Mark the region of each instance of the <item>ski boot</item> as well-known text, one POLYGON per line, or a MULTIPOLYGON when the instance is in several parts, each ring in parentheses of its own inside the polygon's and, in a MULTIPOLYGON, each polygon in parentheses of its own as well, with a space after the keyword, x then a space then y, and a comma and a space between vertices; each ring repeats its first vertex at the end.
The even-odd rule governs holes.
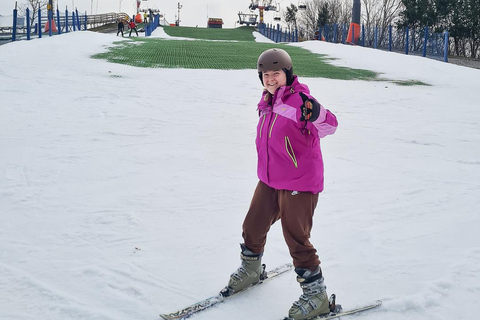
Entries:
POLYGON ((264 280, 266 278, 265 265, 261 263, 261 258, 263 254, 256 254, 247 248, 244 244, 240 244, 241 248, 241 265, 235 272, 231 274, 229 282, 227 286, 220 293, 225 297, 229 296, 233 294, 241 291, 247 288, 252 285, 264 280))
POLYGON ((297 281, 299 282, 303 292, 298 301, 294 302, 289 311, 289 319, 299 320, 303 320, 318 316, 327 315, 332 311, 331 306, 326 291, 326 287, 324 284, 324 280, 320 266, 319 266, 313 271, 306 269, 296 268, 295 271, 297 274, 297 281))

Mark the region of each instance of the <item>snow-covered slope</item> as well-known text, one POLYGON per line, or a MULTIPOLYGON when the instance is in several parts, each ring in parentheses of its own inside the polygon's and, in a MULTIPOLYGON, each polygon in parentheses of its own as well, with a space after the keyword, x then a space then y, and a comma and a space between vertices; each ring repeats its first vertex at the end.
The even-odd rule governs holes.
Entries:
MULTIPOLYGON (((159 313, 169 312, 219 291, 238 264, 242 222, 257 180, 255 147, 256 105, 262 90, 255 70, 225 71, 220 70, 142 69, 88 58, 118 39, 113 35, 80 32, 8 44, 0 47, 0 320, 63 319, 108 320, 157 319, 159 313)), ((432 86, 400 86, 384 81, 375 82, 303 79, 320 102, 336 114, 340 123, 336 134, 322 141, 326 169, 325 192, 320 196, 311 239, 319 251, 329 293, 335 292, 345 308, 380 298, 385 302, 381 309, 356 318, 360 319, 474 319, 480 310, 480 242, 478 234, 480 201, 480 117, 478 97, 480 71, 421 58, 355 47, 316 42, 296 44, 339 59, 331 63, 382 72, 384 78, 421 80, 432 86)), ((197 316, 196 319, 281 319, 301 293, 293 272, 197 316)), ((270 231, 264 261, 269 268, 291 261, 278 224, 270 231)))

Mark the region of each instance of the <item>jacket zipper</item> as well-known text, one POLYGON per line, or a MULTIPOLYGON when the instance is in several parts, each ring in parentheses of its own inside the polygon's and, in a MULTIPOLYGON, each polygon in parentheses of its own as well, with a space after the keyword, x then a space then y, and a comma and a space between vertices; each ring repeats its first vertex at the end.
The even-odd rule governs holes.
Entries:
POLYGON ((265 120, 266 115, 264 113, 262 123, 260 129, 259 136, 261 140, 262 135, 263 127, 265 120))
POLYGON ((285 145, 287 153, 290 157, 296 169, 297 167, 298 169, 298 165, 296 157, 294 153, 293 148, 289 139, 288 136, 285 136, 285 145))
POLYGON ((269 134, 269 138, 271 138, 272 131, 276 120, 278 115, 279 114, 276 114, 272 124, 270 128, 269 134))

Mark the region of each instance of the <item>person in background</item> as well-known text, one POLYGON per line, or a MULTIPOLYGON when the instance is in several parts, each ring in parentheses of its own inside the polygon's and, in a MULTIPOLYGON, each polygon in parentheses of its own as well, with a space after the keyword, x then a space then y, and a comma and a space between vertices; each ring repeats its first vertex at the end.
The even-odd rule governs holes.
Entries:
POLYGON ((138 33, 136 27, 137 27, 133 19, 131 19, 129 23, 130 31, 129 36, 130 38, 133 30, 134 30, 138 38, 138 33))
POLYGON ((120 18, 116 21, 118 21, 117 26, 117 35, 118 37, 119 33, 121 33, 123 38, 124 34, 123 35, 124 28, 124 24, 122 19, 120 18))

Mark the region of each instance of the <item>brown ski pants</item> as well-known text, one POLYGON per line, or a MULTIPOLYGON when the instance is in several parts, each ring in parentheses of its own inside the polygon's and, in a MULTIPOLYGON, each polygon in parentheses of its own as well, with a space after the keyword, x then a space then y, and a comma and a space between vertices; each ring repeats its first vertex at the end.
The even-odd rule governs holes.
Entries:
POLYGON ((266 242, 267 234, 270 228, 277 220, 281 220, 284 237, 289 249, 295 267, 313 270, 320 264, 320 262, 315 249, 309 240, 313 222, 313 216, 318 200, 318 194, 314 194, 309 192, 296 192, 285 190, 276 190, 259 181, 253 196, 250 207, 243 224, 243 236, 245 245, 253 252, 258 254, 263 253, 266 242))

